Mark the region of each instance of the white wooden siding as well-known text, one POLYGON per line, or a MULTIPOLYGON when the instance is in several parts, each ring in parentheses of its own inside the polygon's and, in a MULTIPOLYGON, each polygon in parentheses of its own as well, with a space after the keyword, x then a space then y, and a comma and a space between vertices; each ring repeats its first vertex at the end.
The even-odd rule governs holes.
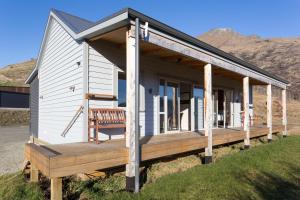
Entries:
POLYGON ((155 98, 158 93, 158 84, 159 84, 158 80, 159 80, 157 76, 150 71, 146 71, 144 72, 143 73, 142 79, 143 90, 140 90, 141 96, 145 97, 141 99, 141 104, 143 109, 141 109, 140 121, 141 131, 141 136, 157 134, 156 124, 157 118, 154 113, 157 113, 155 98))
MULTIPOLYGON (((91 46, 89 46, 89 62, 88 60, 89 66, 89 93, 91 93, 113 95, 113 74, 115 66, 114 64, 107 59, 97 51, 91 46)), ((108 101, 90 100, 89 103, 89 107, 92 108, 112 108, 114 104, 113 101, 108 101)))
POLYGON ((62 27, 54 18, 50 20, 48 37, 46 40, 46 45, 42 54, 41 63, 39 67, 39 138, 50 143, 60 143, 83 142, 85 137, 82 125, 82 114, 80 115, 66 135, 66 137, 60 136, 73 117, 80 106, 82 105, 83 79, 82 58, 83 54, 82 45, 76 42, 62 27))
POLYGON ((39 100, 39 80, 37 75, 32 81, 30 84, 30 132, 32 136, 37 137, 38 137, 38 122, 39 118, 38 118, 39 100))
MULTIPOLYGON (((89 46, 89 61, 88 59, 89 67, 89 93, 104 94, 111 95, 115 95, 114 84, 117 84, 118 80, 115 76, 115 71, 118 67, 113 63, 106 58, 98 51, 92 46, 89 46)), ((100 130, 99 137, 100 140, 115 139, 124 138, 124 129, 106 129, 100 130)), ((112 108, 116 106, 116 102, 114 101, 93 100, 89 100, 89 108, 112 108)), ((101 46, 100 46, 96 48, 101 48, 101 46)))

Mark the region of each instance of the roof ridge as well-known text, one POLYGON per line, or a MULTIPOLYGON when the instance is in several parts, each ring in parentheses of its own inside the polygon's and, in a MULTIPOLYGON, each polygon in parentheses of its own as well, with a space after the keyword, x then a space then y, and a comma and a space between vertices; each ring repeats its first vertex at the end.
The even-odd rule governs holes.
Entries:
POLYGON ((76 33, 78 33, 93 26, 95 23, 86 19, 81 18, 77 16, 52 8, 51 11, 52 12, 65 23, 76 33), (80 24, 82 26, 76 26, 76 24, 80 24))
POLYGON ((52 11, 57 14, 58 14, 62 13, 70 16, 81 20, 84 21, 88 22, 89 23, 95 23, 95 22, 82 18, 72 14, 68 13, 64 11, 59 10, 54 8, 51 8, 51 12, 52 11))

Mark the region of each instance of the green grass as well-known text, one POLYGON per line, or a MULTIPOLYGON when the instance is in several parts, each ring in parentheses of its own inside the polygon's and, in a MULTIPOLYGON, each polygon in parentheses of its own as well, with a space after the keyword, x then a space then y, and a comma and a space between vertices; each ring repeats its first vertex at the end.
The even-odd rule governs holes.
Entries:
POLYGON ((25 200, 29 199, 32 200, 36 200, 43 199, 43 194, 40 188, 37 184, 30 183, 26 183, 24 180, 23 176, 19 171, 18 173, 0 176, 0 199, 7 200, 25 200))
MULTIPOLYGON (((154 183, 146 183, 139 194, 133 194, 122 191, 124 187, 124 176, 114 176, 104 180, 102 179, 91 181, 73 181, 69 179, 64 180, 64 190, 65 198, 72 199, 80 198, 83 199, 230 199, 299 199, 300 195, 300 136, 291 136, 284 139, 279 139, 270 144, 261 145, 245 151, 224 156, 211 165, 200 165, 187 170, 183 172, 167 175, 157 179, 154 183)), ((3 178, 0 179, 0 198, 5 194, 4 199, 39 199, 42 194, 40 189, 35 185, 25 185, 20 176, 17 176, 17 182, 14 181, 7 184, 3 183, 3 178), (10 188, 5 190, 4 188, 10 188)))

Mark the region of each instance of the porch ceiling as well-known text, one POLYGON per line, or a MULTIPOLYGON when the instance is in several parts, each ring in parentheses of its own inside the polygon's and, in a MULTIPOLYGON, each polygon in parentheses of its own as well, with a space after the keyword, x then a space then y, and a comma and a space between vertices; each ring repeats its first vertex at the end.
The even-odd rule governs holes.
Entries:
MULTIPOLYGON (((140 41, 140 46, 141 56, 147 56, 157 58, 166 62, 176 63, 187 66, 191 68, 198 69, 202 71, 204 70, 205 62, 200 61, 196 59, 174 51, 144 41, 140 41)), ((102 41, 110 43, 115 46, 122 49, 126 49, 126 35, 127 27, 123 27, 121 28, 96 37, 90 39, 91 42, 102 41)), ((213 68, 213 75, 226 77, 232 79, 239 80, 242 84, 243 75, 222 68, 214 65, 213 68)), ((263 82, 255 79, 250 78, 250 84, 255 85, 267 85, 263 82)))

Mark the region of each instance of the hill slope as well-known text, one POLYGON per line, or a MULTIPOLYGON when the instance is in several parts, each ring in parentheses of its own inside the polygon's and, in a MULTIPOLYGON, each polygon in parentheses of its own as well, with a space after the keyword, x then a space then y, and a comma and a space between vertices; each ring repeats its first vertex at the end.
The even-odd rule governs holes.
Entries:
POLYGON ((0 68, 0 86, 26 86, 25 83, 24 83, 29 74, 32 70, 35 65, 36 60, 35 59, 31 59, 31 60, 20 63, 8 65, 3 68, 0 68))
POLYGON ((221 29, 214 29, 197 37, 201 40, 216 47, 221 49, 226 52, 230 53, 242 59, 260 67, 287 80, 292 84, 290 88, 295 94, 300 94, 300 38, 277 38, 265 39, 255 35, 247 36, 241 34, 230 29, 225 28, 221 29))

